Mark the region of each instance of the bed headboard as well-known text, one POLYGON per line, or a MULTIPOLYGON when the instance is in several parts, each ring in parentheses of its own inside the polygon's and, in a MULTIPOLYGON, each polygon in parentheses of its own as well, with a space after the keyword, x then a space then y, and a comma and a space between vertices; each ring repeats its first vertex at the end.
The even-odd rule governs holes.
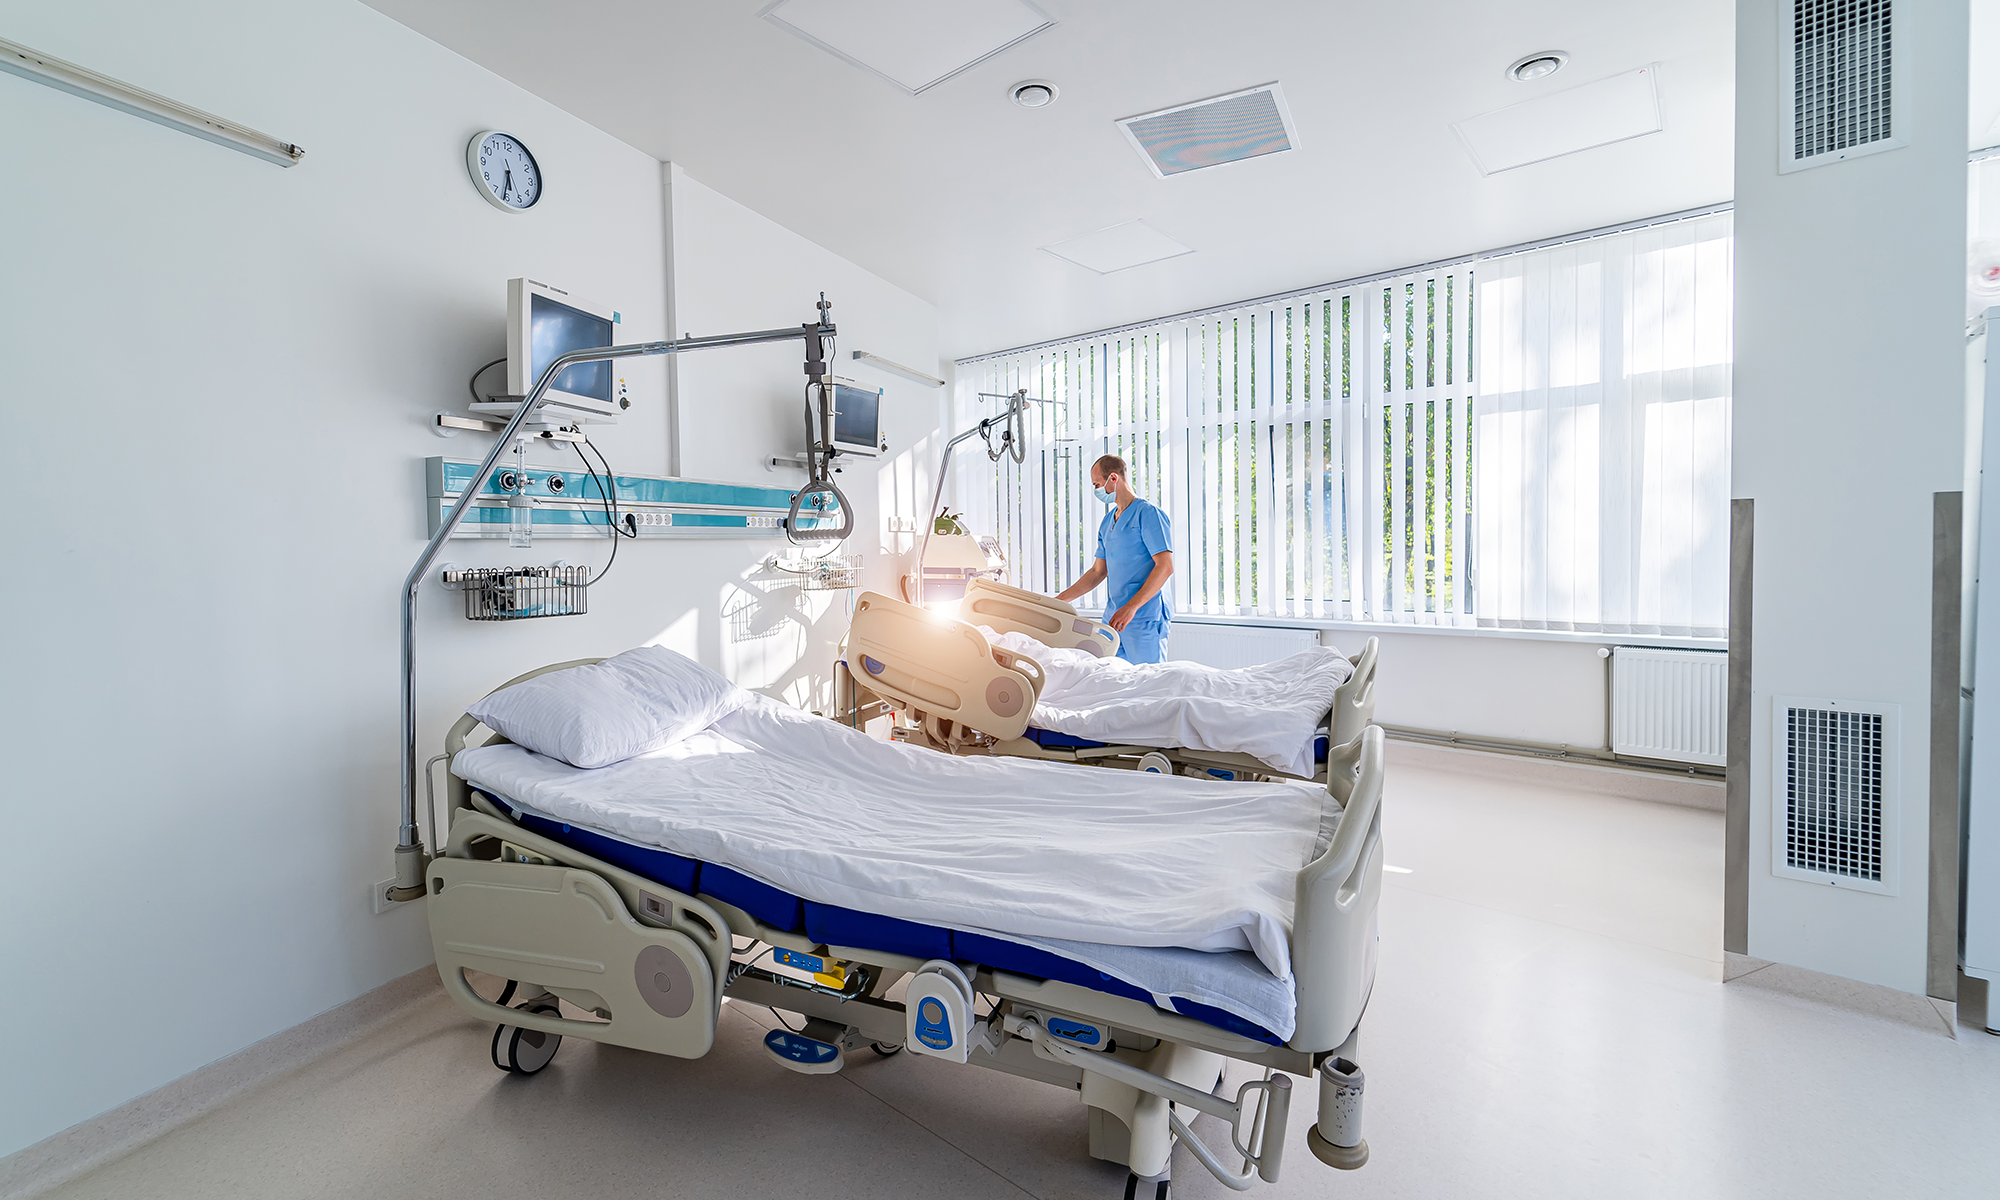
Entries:
POLYGON ((1080 617, 1072 605, 1042 594, 981 578, 969 583, 959 611, 962 619, 973 625, 985 625, 999 632, 1022 632, 1051 647, 1083 649, 1101 658, 1115 656, 1119 647, 1119 634, 1106 624, 1080 617))

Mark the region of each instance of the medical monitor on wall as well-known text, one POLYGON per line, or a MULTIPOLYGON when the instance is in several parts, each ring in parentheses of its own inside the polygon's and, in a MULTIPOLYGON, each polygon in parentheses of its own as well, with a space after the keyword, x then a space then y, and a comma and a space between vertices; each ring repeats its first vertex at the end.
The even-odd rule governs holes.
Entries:
MULTIPOLYGON (((550 362, 568 352, 620 344, 621 313, 548 284, 525 278, 508 281, 508 396, 525 397, 550 362)), ((615 361, 571 365, 553 382, 547 394, 550 414, 596 422, 614 418, 629 404, 615 361)), ((512 402, 473 406, 479 410, 512 411, 512 402)))
POLYGON ((881 447, 881 390, 865 388, 853 380, 834 377, 834 448, 844 453, 872 456, 879 454, 881 447))

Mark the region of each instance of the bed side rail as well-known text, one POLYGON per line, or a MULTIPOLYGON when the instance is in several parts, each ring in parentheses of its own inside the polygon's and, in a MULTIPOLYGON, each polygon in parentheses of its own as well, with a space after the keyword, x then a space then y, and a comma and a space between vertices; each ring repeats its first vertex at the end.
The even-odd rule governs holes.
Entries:
POLYGON ((968 584, 960 609, 962 618, 973 624, 988 626, 1000 632, 1022 632, 1053 648, 1080 648, 1101 658, 1116 656, 1121 641, 1118 632, 1104 623, 1079 616, 1072 605, 1055 598, 988 579, 975 579, 968 584))
POLYGON ((932 723, 950 721, 1002 739, 1022 736, 1046 680, 1038 663, 994 646, 970 624, 877 593, 865 592, 857 599, 848 635, 848 665, 862 686, 901 709, 928 716, 932 723))
POLYGON ((1369 991, 1382 874, 1381 805, 1385 771, 1384 734, 1379 727, 1369 726, 1358 737, 1328 753, 1328 788, 1345 810, 1328 850, 1298 873, 1291 949, 1298 1005, 1296 1029, 1289 1046, 1300 1051, 1317 1052, 1337 1048, 1356 1026, 1369 991))
POLYGON ((1355 665, 1350 678, 1336 690, 1329 720, 1329 746, 1342 746, 1354 740, 1372 723, 1375 709, 1374 690, 1378 668, 1379 640, 1371 635, 1360 653, 1349 660, 1355 665))

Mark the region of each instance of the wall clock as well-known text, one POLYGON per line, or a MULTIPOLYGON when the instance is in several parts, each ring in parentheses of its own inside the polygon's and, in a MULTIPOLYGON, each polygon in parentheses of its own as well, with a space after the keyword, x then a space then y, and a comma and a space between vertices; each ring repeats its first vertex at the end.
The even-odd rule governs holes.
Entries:
POLYGON ((543 181, 540 167, 532 153, 517 137, 503 131, 491 130, 477 134, 467 146, 467 167, 475 185, 486 200, 500 210, 511 213, 525 212, 539 202, 543 193, 543 181))

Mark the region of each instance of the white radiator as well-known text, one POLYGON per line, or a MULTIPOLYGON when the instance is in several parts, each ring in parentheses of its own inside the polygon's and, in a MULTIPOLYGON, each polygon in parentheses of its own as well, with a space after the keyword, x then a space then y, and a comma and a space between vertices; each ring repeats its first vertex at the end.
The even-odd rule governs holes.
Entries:
POLYGON ((1610 706, 1611 748, 1615 754, 1712 766, 1726 765, 1727 652, 1644 648, 1616 646, 1611 661, 1610 706))
POLYGON ((1272 662, 1320 644, 1316 630, 1227 625, 1192 622, 1175 622, 1170 629, 1167 648, 1168 659, 1190 661, 1218 668, 1230 669, 1272 662))

